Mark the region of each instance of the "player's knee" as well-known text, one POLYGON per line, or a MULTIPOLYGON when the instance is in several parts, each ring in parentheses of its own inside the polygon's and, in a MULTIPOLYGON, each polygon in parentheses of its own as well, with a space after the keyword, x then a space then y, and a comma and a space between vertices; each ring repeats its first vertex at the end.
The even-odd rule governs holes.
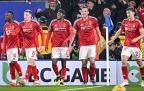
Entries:
POLYGON ((34 59, 30 58, 28 61, 28 65, 32 65, 33 67, 34 63, 34 59))
POLYGON ((58 62, 52 61, 52 65, 56 65, 57 63, 58 62))
POLYGON ((143 64, 142 60, 137 60, 137 63, 140 68, 144 67, 143 66, 143 64))
POLYGON ((87 67, 87 62, 82 62, 82 67, 87 67))
POLYGON ((91 62, 90 65, 91 67, 95 67, 95 62, 91 62))
POLYGON ((127 61, 122 61, 122 65, 125 66, 127 65, 127 61))
POLYGON ((57 63, 57 59, 52 59, 52 64, 56 65, 57 63))
POLYGON ((62 67, 66 67, 66 61, 62 61, 62 67))

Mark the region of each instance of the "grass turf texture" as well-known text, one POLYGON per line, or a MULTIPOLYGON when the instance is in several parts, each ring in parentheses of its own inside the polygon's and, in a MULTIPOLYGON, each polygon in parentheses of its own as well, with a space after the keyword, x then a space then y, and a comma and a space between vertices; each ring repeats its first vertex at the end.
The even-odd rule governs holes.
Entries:
MULTIPOLYGON (((14 87, 0 86, 0 91, 112 91, 112 88, 115 86, 40 86, 34 87, 30 86, 20 87, 14 87)), ((131 86, 127 86, 126 89, 128 91, 144 91, 144 87, 143 87, 136 85, 129 85, 131 86)))

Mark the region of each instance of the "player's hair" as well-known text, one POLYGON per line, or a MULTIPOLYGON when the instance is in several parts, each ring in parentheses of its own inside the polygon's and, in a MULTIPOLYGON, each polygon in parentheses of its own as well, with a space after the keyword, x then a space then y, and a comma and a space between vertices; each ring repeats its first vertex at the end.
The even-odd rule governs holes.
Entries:
POLYGON ((27 12, 31 14, 32 14, 32 11, 30 10, 26 10, 23 12, 27 12))
POLYGON ((14 15, 13 11, 7 11, 7 13, 10 13, 13 17, 14 15))
POLYGON ((126 11, 130 11, 135 12, 135 9, 131 7, 130 7, 126 9, 126 11))
POLYGON ((88 7, 86 6, 85 6, 80 9, 82 10, 83 9, 87 9, 88 11, 88 7))

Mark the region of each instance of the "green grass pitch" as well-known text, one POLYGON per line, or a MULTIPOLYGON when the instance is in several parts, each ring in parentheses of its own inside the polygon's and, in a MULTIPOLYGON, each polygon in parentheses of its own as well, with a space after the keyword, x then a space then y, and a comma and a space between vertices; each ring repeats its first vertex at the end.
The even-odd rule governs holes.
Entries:
MULTIPOLYGON (((40 86, 34 87, 30 86, 20 87, 14 87, 0 86, 0 91, 112 91, 112 88, 115 86, 40 86)), ((144 91, 144 87, 143 87, 136 85, 129 85, 131 86, 127 86, 126 89, 128 91, 144 91)))

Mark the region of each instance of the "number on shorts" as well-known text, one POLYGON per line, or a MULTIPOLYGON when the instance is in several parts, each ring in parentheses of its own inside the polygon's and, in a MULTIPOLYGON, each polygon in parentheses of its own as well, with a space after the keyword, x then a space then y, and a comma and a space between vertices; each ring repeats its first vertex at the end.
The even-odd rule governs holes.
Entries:
POLYGON ((140 58, 141 52, 139 51, 137 51, 135 52, 137 57, 140 58))
POLYGON ((13 59, 14 61, 16 57, 16 53, 13 53, 13 59))
POLYGON ((35 51, 32 51, 32 57, 34 57, 35 53, 35 51))
POLYGON ((13 53, 13 57, 15 58, 16 57, 16 53, 13 53))

